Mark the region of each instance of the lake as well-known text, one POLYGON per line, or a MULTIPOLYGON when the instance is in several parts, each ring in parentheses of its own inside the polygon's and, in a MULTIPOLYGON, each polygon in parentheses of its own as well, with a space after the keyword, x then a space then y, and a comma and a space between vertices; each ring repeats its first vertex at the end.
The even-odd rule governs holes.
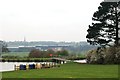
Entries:
MULTIPOLYGON (((23 64, 23 65, 30 64, 41 63, 41 64, 45 63, 49 63, 47 62, 0 62, 0 72, 10 71, 14 71, 14 65, 18 65, 23 64)), ((52 63, 52 62, 48 62, 50 63, 52 63)))
MULTIPOLYGON (((10 71, 14 71, 14 65, 18 65, 23 64, 24 65, 29 64, 42 63, 40 64, 49 63, 53 63, 51 62, 0 62, 0 72, 10 71)), ((82 63, 86 63, 86 60, 75 60, 72 62, 82 63)))

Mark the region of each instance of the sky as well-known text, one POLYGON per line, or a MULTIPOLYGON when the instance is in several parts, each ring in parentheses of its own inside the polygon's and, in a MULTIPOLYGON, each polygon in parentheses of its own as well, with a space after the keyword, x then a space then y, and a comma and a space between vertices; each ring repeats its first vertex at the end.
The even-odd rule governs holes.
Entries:
POLYGON ((86 41, 86 38, 88 26, 89 25, 92 23, 92 17, 94 12, 97 11, 98 7, 103 0, 1 0, 0 3, 0 40, 9 41, 22 41, 24 38, 25 37, 27 41, 67 41, 65 42, 73 41, 77 42, 82 41, 86 41))

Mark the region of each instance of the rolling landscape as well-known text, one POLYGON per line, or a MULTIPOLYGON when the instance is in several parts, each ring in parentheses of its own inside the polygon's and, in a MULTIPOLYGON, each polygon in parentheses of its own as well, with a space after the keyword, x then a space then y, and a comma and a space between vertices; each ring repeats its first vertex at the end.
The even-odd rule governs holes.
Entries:
POLYGON ((0 3, 0 61, 0 79, 3 80, 120 80, 120 65, 119 67, 120 61, 120 0, 63 0, 2 0, 0 3))

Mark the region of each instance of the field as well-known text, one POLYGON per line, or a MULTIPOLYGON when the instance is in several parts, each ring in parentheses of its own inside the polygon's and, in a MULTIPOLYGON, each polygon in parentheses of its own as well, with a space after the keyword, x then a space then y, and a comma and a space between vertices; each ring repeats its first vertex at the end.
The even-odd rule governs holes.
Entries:
POLYGON ((16 56, 23 57, 27 57, 29 54, 29 52, 10 52, 6 53, 3 53, 2 56, 16 56))
POLYGON ((70 63, 66 63, 68 64, 64 64, 59 67, 51 68, 43 69, 25 70, 25 71, 23 70, 19 71, 3 72, 2 75, 3 78, 117 78, 118 76, 118 65, 94 65, 86 64, 70 63))
MULTIPOLYGON (((5 52, 4 54, 3 52, 1 56, 13 56, 24 57, 28 57, 30 52, 5 52)), ((80 53, 76 55, 81 58, 85 58, 85 54, 84 56, 85 53, 80 53)))

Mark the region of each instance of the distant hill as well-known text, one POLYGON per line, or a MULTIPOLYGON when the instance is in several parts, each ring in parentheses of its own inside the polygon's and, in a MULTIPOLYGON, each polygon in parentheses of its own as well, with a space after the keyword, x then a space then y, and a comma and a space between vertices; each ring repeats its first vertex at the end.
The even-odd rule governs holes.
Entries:
POLYGON ((65 49, 75 52, 79 52, 77 53, 86 51, 97 48, 97 46, 93 46, 88 44, 88 43, 84 41, 80 42, 61 42, 47 41, 34 41, 30 42, 18 41, 12 41, 14 42, 9 41, 11 42, 6 42, 8 46, 9 47, 13 47, 26 46, 47 46, 45 45, 50 46, 52 45, 57 46, 71 46, 65 49))

